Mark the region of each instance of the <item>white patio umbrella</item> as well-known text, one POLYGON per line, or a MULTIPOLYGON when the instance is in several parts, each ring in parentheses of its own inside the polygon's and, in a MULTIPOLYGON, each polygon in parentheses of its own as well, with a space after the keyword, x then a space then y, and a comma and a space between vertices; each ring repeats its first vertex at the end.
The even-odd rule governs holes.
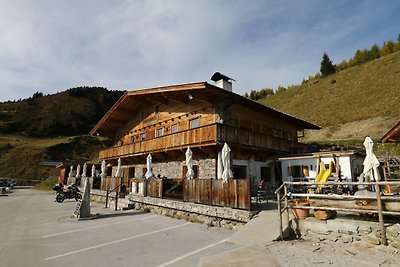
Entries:
POLYGON ((80 168, 81 168, 79 164, 77 167, 77 169, 76 178, 80 178, 80 168))
POLYGON ((106 164, 105 160, 103 160, 101 166, 101 177, 103 180, 106 176, 106 164))
POLYGON ((217 161, 218 159, 217 166, 217 179, 222 179, 223 171, 222 155, 221 152, 218 152, 218 157, 217 161))
POLYGON ((152 158, 151 154, 150 153, 147 157, 146 163, 147 167, 147 171, 145 175, 146 179, 147 179, 153 176, 153 174, 151 170, 152 158))
POLYGON ((71 178, 73 177, 73 171, 74 167, 72 164, 70 167, 70 171, 68 177, 71 178))
POLYGON ((116 178, 120 178, 121 176, 121 160, 119 157, 118 162, 117 169, 115 175, 116 178))
POLYGON ((83 166, 82 178, 86 178, 87 169, 87 165, 86 162, 83 166))
POLYGON ((251 180, 255 180, 256 176, 256 169, 254 157, 251 157, 249 160, 249 166, 248 175, 251 180))
POLYGON ((378 167, 380 164, 377 158, 373 152, 373 142, 371 138, 367 136, 363 144, 364 144, 366 151, 366 156, 363 164, 364 166, 363 172, 362 174, 364 177, 366 181, 370 181, 374 180, 376 181, 380 181, 380 175, 378 169, 378 167))
POLYGON ((96 172, 95 167, 95 166, 93 163, 91 171, 91 177, 94 178, 95 176, 95 170, 96 172))
POLYGON ((195 174, 193 170, 193 159, 192 157, 193 155, 191 150, 189 146, 185 154, 186 156, 186 161, 187 171, 186 175, 187 179, 193 179, 195 174))
POLYGON ((233 174, 230 166, 231 165, 230 160, 230 154, 231 150, 227 144, 226 142, 222 150, 222 160, 224 171, 223 169, 222 180, 223 178, 224 182, 228 182, 228 180, 233 178, 233 174))

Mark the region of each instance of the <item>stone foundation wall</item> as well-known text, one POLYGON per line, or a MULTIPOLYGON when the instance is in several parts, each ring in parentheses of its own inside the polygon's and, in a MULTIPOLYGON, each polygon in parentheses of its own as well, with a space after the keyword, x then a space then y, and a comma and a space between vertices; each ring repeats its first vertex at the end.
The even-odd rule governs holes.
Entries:
MULTIPOLYGON (((237 230, 249 221, 250 221, 254 214, 250 211, 221 207, 204 205, 188 202, 139 196, 129 194, 125 197, 135 204, 135 209, 140 210, 145 210, 171 217, 199 223, 205 224, 211 227, 220 227, 235 230, 237 230)), ((105 203, 106 196, 106 192, 99 190, 91 190, 91 200, 96 202, 105 203)), ((111 201, 115 199, 115 193, 111 193, 108 200, 111 201)))
MULTIPOLYGON (((306 240, 311 240, 315 242, 340 243, 352 243, 361 247, 372 247, 381 245, 381 231, 378 223, 365 221, 338 218, 325 221, 319 220, 313 217, 309 217, 304 220, 299 220, 296 227, 299 231, 300 237, 306 240)), ((390 250, 388 252, 397 253, 400 248, 400 223, 392 224, 386 223, 386 236, 390 247, 381 246, 381 249, 390 250)))
MULTIPOLYGON (((183 172, 183 166, 185 166, 185 161, 169 161, 167 162, 160 162, 152 164, 152 171, 155 176, 159 174, 162 176, 166 176, 167 178, 174 179, 182 178, 183 172)), ((198 165, 198 172, 199 178, 208 179, 215 178, 216 174, 216 159, 193 159, 193 165, 198 165)), ((143 169, 146 168, 146 164, 139 164, 135 165, 124 166, 122 168, 135 167, 135 178, 140 178, 143 174, 143 169)), ((114 167, 112 172, 116 172, 116 167, 114 167)))

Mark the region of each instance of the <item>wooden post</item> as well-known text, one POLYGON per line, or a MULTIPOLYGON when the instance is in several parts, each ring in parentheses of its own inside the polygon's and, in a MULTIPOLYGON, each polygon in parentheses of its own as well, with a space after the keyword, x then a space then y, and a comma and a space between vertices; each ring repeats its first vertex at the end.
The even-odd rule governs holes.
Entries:
POLYGON ((381 232, 381 240, 382 244, 386 246, 388 245, 386 237, 386 231, 385 227, 384 222, 382 211, 382 204, 380 192, 380 187, 376 182, 375 184, 375 189, 377 196, 377 201, 378 211, 379 221, 381 232))
POLYGON ((280 237, 283 242, 283 229, 282 218, 281 205, 281 201, 280 194, 278 191, 277 196, 277 201, 278 207, 279 225, 280 237))
POLYGON ((284 199, 286 211, 286 216, 288 228, 291 226, 289 218, 288 200, 288 193, 287 186, 285 183, 284 188, 284 199))

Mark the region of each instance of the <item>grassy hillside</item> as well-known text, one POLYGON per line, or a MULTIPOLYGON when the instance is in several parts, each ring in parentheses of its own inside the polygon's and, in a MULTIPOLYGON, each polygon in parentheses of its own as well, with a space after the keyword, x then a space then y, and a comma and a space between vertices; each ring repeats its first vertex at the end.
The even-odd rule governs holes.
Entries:
POLYGON ((0 103, 0 134, 21 134, 39 137, 64 136, 87 134, 93 127, 119 98, 124 93, 120 91, 109 91, 105 88, 99 87, 77 87, 53 95, 43 96, 36 94, 31 98, 15 102, 8 102, 0 103))
POLYGON ((303 141, 309 142, 314 141, 353 140, 360 140, 368 134, 377 140, 396 123, 400 118, 400 51, 356 67, 349 68, 325 78, 317 78, 306 81, 302 84, 263 99, 260 102, 324 127, 324 130, 308 132, 306 137, 303 141))
POLYGON ((95 162, 99 162, 98 155, 99 150, 103 149, 111 145, 110 140, 103 138, 99 138, 87 136, 64 137, 46 138, 37 138, 25 136, 11 135, 0 135, 0 177, 19 179, 36 179, 40 178, 40 163, 44 160, 81 160, 95 162))

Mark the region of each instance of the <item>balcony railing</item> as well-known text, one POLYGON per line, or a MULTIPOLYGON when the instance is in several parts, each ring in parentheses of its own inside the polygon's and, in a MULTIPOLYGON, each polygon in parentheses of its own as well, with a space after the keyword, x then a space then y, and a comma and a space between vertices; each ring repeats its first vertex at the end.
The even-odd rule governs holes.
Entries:
POLYGON ((274 136, 255 132, 230 126, 219 124, 212 124, 204 126, 158 137, 134 143, 104 150, 100 152, 100 158, 105 159, 128 156, 129 155, 145 154, 153 152, 184 148, 188 146, 194 147, 199 146, 203 146, 209 144, 215 144, 218 142, 225 142, 263 149, 267 149, 285 152, 289 152, 293 148, 300 148, 304 145, 294 141, 285 140, 274 136))

